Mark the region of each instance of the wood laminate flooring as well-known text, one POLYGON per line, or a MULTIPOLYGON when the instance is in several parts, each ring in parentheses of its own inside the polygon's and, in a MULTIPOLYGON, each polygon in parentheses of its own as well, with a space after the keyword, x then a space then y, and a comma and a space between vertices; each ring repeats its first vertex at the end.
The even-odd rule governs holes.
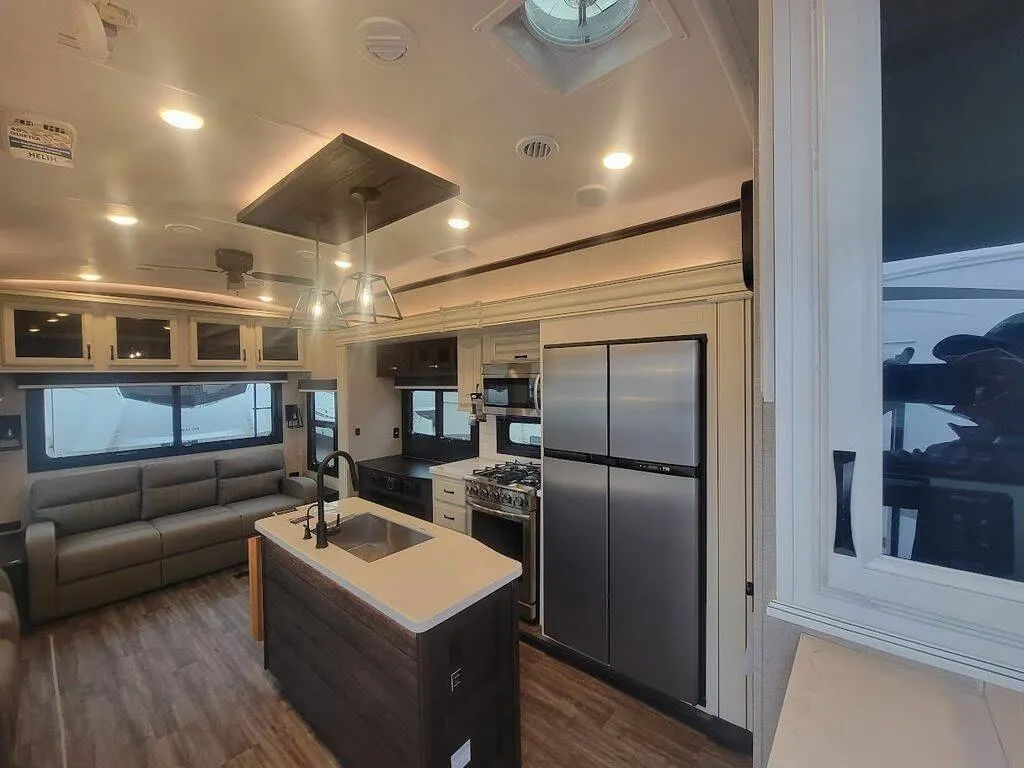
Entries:
MULTIPOLYGON (((262 647, 249 636, 247 581, 223 572, 38 628, 22 642, 23 690, 13 765, 23 768, 337 768, 337 764, 278 693, 262 662, 262 647)), ((751 765, 749 756, 736 755, 710 742, 706 737, 525 644, 520 644, 523 741, 523 764, 528 768, 621 768, 683 766, 702 768, 738 768, 751 765)))

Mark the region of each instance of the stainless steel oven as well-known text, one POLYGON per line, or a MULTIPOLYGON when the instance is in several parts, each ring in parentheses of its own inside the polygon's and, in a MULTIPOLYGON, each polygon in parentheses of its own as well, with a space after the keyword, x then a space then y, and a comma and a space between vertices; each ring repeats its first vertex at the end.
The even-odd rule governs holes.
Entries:
POLYGON ((539 522, 540 506, 536 491, 540 475, 538 465, 514 463, 485 468, 467 480, 466 504, 471 536, 492 549, 521 563, 523 572, 516 585, 521 618, 534 623, 539 616, 538 605, 539 522))
POLYGON ((483 366, 483 409, 485 413, 512 416, 536 417, 540 415, 540 364, 536 362, 490 364, 483 366))

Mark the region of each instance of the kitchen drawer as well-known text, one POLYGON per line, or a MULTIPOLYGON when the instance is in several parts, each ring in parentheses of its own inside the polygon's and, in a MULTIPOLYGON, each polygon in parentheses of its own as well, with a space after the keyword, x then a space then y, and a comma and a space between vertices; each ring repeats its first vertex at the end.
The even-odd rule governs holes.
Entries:
POLYGON ((455 505, 461 507, 465 505, 465 482, 462 480, 455 480, 439 476, 435 476, 433 482, 433 493, 434 497, 438 502, 455 505))
POLYGON ((467 518, 465 507, 442 502, 438 502, 434 504, 433 517, 433 522, 438 525, 463 533, 468 533, 467 518))

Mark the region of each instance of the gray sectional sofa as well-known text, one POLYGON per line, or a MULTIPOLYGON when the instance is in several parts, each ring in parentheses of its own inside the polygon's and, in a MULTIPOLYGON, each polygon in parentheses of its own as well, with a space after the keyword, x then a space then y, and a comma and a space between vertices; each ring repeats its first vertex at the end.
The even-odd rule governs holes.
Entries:
POLYGON ((255 520, 315 501, 316 485, 310 478, 286 478, 283 451, 271 448, 223 458, 190 459, 42 478, 33 484, 30 493, 26 546, 29 574, 30 616, 33 623, 70 614, 241 563, 246 559, 246 539, 254 533, 255 520))

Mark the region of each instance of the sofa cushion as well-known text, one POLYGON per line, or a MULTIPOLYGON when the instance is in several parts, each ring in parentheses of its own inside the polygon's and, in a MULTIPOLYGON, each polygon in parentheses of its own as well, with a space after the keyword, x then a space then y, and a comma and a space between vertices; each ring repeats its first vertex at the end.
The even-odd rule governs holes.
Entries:
POLYGON ((15 599, 10 593, 4 592, 0 592, 0 639, 17 642, 20 637, 20 622, 18 608, 15 599))
POLYGON ((218 492, 217 504, 228 505, 235 502, 280 493, 280 482, 285 476, 283 451, 279 449, 250 452, 217 460, 218 492))
POLYGON ((39 479, 33 484, 30 492, 29 507, 32 521, 54 521, 57 537, 83 533, 139 520, 141 509, 141 473, 139 467, 127 467, 96 472, 80 473, 39 479))
POLYGON ((139 521, 114 527, 67 536, 57 541, 57 571, 58 583, 66 584, 140 564, 158 561, 161 556, 160 534, 150 522, 139 521))
POLYGON ((148 520, 161 516, 210 507, 216 504, 217 487, 215 459, 209 458, 180 462, 171 461, 142 466, 142 502, 141 517, 148 520))
POLYGON ((211 506, 211 507, 154 518, 151 523, 161 535, 162 558, 193 551, 216 544, 240 538, 244 535, 242 521, 236 512, 225 507, 211 506))
POLYGON ((9 765, 8 761, 14 750, 17 733, 17 725, 21 695, 21 671, 18 646, 14 641, 2 640, 0 644, 0 751, 1 765, 9 765))
POLYGON ((278 494, 251 499, 232 503, 227 507, 241 518, 246 534, 250 534, 254 529, 254 524, 256 520, 284 511, 294 509, 300 505, 294 497, 278 494))

